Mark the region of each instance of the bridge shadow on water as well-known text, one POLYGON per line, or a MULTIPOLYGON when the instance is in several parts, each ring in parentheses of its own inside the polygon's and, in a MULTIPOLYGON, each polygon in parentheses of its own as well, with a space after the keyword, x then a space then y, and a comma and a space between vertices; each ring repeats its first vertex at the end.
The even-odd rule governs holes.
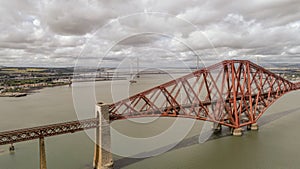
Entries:
MULTIPOLYGON (((187 147, 194 145, 199 144, 199 135, 196 135, 189 138, 186 138, 176 145, 172 144, 152 151, 151 152, 147 152, 136 155, 137 157, 141 156, 145 156, 147 154, 156 154, 170 148, 170 147, 174 147, 167 151, 167 152, 187 147)), ((273 114, 266 115, 261 117, 258 121, 258 124, 260 127, 266 125, 271 122, 279 119, 283 117, 296 112, 300 110, 300 107, 296 107, 298 108, 288 110, 273 114)), ((135 163, 146 159, 151 157, 140 158, 126 157, 114 161, 114 168, 118 168, 116 169, 122 168, 135 163)), ((222 127, 222 132, 215 133, 211 135, 207 141, 213 140, 229 136, 231 136, 230 128, 226 127, 222 127)), ((244 131, 246 131, 246 127, 243 127, 244 131)))
POLYGON ((300 111, 300 107, 299 107, 292 109, 288 110, 273 114, 269 114, 264 116, 264 115, 258 120, 258 124, 259 126, 263 126, 271 122, 279 119, 290 114, 297 112, 297 110, 300 111))

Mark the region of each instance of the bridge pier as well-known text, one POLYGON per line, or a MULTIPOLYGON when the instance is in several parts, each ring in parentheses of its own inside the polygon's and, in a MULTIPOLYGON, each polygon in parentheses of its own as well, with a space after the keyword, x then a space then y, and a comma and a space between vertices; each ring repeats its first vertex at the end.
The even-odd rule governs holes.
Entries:
POLYGON ((113 167, 113 162, 112 155, 110 151, 111 145, 110 125, 109 118, 109 105, 104 104, 99 102, 96 106, 96 115, 99 120, 99 127, 96 128, 96 140, 94 152, 94 157, 93 168, 96 169, 112 169, 113 167))
POLYGON ((251 128, 249 128, 253 131, 259 130, 258 129, 258 124, 257 123, 253 123, 252 125, 251 123, 251 128))
MULTIPOLYGON (((243 133, 243 129, 241 128, 233 128, 232 131, 232 135, 237 136, 241 136, 243 133)), ((258 129, 258 124, 256 123, 252 123, 254 124, 247 125, 247 130, 257 131, 258 129)))
POLYGON ((243 129, 241 128, 234 128, 232 133, 234 137, 235 136, 241 136, 243 133, 243 129))
POLYGON ((44 137, 40 137, 39 139, 39 143, 40 159, 40 169, 47 169, 46 161, 46 157, 45 146, 44 137))
POLYGON ((13 144, 12 142, 9 148, 9 151, 12 152, 16 149, 15 148, 13 144))

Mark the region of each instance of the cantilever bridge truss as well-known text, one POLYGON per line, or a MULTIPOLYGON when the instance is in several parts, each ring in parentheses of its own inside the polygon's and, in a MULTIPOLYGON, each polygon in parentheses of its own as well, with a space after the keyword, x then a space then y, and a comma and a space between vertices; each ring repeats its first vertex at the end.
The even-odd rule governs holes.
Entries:
MULTIPOLYGON (((228 60, 196 71, 182 77, 137 94, 131 97, 109 105, 109 116, 111 121, 128 118, 160 116, 165 117, 182 117, 213 122, 233 128, 237 128, 255 123, 259 119, 269 106, 277 100, 281 96, 290 91, 300 89, 300 82, 293 83, 247 60, 228 60)), ((80 131, 99 127, 99 118, 92 118, 84 120, 68 122, 16 130, 0 132, 0 145, 9 144, 52 136, 80 131)))
POLYGON ((191 118, 201 120, 210 121, 234 128, 237 128, 255 123, 259 119, 269 106, 284 94, 290 91, 295 90, 300 88, 300 83, 295 84, 257 65, 249 61, 243 60, 227 60, 191 73, 179 78, 153 88, 137 94, 131 97, 110 105, 110 119, 115 120, 129 118, 158 116, 191 118))

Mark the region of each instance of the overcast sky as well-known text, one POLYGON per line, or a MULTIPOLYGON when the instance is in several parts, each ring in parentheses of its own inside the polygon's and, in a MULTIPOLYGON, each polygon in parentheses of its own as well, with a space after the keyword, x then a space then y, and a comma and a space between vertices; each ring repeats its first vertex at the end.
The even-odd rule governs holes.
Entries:
POLYGON ((218 0, 214 1, 160 0, 140 0, 128 1, 104 0, 100 1, 91 0, 0 0, 0 65, 11 66, 73 66, 77 62, 89 63, 101 60, 101 64, 115 66, 127 59, 134 59, 139 57, 141 66, 149 64, 162 65, 178 65, 182 64, 195 65, 196 54, 204 61, 230 59, 250 59, 261 58, 261 62, 285 62, 300 63, 300 0, 259 0, 247 1, 243 0, 235 1, 218 0))

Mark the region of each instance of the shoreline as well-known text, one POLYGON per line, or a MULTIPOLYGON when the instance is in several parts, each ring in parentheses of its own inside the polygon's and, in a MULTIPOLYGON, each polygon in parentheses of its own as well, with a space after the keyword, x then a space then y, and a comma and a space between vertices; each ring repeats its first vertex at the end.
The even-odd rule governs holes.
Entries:
POLYGON ((49 88, 61 86, 65 86, 69 85, 70 87, 70 84, 58 84, 54 85, 42 86, 29 88, 21 92, 6 92, 0 93, 0 97, 24 97, 30 94, 38 92, 36 91, 39 90, 46 88, 49 88))
POLYGON ((23 93, 19 92, 4 92, 6 93, 2 93, 1 92, 0 97, 22 97, 27 96, 27 93, 21 92, 23 93))
MULTIPOLYGON (((62 86, 67 86, 71 87, 72 83, 64 83, 62 84, 53 84, 45 86, 40 86, 28 88, 23 90, 24 91, 18 92, 19 91, 6 92, 0 93, 0 98, 3 97, 24 97, 30 94, 36 93, 39 90, 46 88, 50 88, 62 86)), ((85 82, 89 82, 94 80, 88 80, 84 79, 82 80, 74 81, 74 82, 78 83, 85 82)), ((93 81, 113 81, 110 79, 97 79, 93 81)), ((125 80, 125 78, 119 78, 115 80, 125 80)))

